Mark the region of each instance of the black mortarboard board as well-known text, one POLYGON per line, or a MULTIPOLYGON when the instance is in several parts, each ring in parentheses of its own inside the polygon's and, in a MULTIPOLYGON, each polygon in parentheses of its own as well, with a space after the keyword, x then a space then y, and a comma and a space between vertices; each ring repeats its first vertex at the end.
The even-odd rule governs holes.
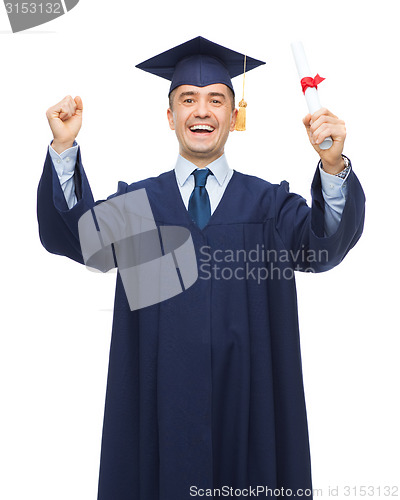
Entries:
POLYGON ((248 71, 266 63, 246 56, 246 63, 244 68, 245 55, 224 47, 199 36, 136 65, 140 69, 171 81, 169 93, 180 85, 192 85, 202 87, 217 83, 224 83, 234 92, 231 78, 243 74, 244 70, 248 71))

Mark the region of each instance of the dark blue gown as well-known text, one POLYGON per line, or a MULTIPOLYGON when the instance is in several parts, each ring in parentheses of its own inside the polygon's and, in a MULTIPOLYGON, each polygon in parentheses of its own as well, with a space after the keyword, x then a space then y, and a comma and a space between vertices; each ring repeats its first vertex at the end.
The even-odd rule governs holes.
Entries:
MULTIPOLYGON (((188 290, 164 302, 135 311, 130 311, 119 274, 117 279, 103 431, 98 500, 188 500, 201 488, 226 488, 241 489, 259 486, 293 490, 311 488, 311 472, 306 412, 303 387, 294 269, 322 272, 338 265, 362 234, 364 219, 364 194, 354 172, 348 178, 348 196, 339 228, 331 237, 324 237, 324 206, 318 169, 312 184, 313 203, 310 209, 303 198, 290 192, 286 181, 278 185, 235 171, 219 204, 203 231, 192 222, 182 200, 173 171, 129 185, 120 181, 116 195, 145 187, 157 225, 184 226, 190 230, 198 258, 199 278, 188 290), (249 259, 250 250, 272 250, 266 259, 249 259), (272 272, 268 279, 257 280, 258 268, 272 272), (235 250, 242 250, 242 260, 227 258, 235 250), (212 265, 218 266, 219 275, 212 274, 212 265), (223 279, 234 273, 239 268, 234 279, 223 279), (319 263, 314 256, 322 254, 319 263)), ((46 160, 38 191, 38 216, 41 241, 48 251, 82 262, 77 226, 80 216, 95 205, 79 154, 75 176, 78 204, 69 211, 49 154, 46 160)))

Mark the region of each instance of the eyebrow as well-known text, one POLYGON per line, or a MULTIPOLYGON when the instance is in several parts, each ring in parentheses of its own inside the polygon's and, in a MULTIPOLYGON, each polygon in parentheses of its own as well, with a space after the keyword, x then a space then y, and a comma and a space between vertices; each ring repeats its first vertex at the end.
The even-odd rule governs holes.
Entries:
MULTIPOLYGON (((199 92, 191 91, 185 91, 187 92, 183 92, 179 95, 179 99, 184 98, 182 97, 190 96, 199 95, 199 92)), ((224 99, 226 99, 226 95, 224 93, 216 92, 212 92, 208 93, 208 96, 213 97, 220 97, 224 99)))
POLYGON ((214 97, 220 97, 226 99, 226 95, 223 93, 215 92, 211 92, 207 95, 214 97))

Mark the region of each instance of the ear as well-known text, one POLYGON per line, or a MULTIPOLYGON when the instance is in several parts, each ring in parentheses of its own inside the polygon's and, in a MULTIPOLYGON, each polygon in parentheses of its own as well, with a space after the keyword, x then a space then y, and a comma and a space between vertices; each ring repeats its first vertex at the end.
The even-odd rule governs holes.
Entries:
POLYGON ((238 112, 238 108, 237 110, 236 107, 232 113, 232 116, 230 126, 230 130, 231 132, 235 130, 235 126, 238 112))
POLYGON ((169 107, 167 111, 167 116, 169 124, 171 130, 175 130, 175 126, 174 121, 173 112, 169 107))

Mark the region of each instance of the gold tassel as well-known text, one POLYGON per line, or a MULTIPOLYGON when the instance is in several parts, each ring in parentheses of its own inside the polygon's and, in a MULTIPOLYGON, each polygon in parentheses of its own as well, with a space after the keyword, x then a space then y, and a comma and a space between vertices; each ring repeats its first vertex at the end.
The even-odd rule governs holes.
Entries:
POLYGON ((244 60, 243 82, 243 92, 242 99, 239 103, 239 108, 236 120, 235 129, 237 131, 245 131, 246 129, 246 111, 247 103, 244 99, 245 74, 246 70, 246 54, 244 60))
POLYGON ((246 103, 243 98, 239 103, 239 108, 236 120, 235 129, 235 130, 240 131, 245 131, 246 129, 246 111, 247 103, 246 103))

